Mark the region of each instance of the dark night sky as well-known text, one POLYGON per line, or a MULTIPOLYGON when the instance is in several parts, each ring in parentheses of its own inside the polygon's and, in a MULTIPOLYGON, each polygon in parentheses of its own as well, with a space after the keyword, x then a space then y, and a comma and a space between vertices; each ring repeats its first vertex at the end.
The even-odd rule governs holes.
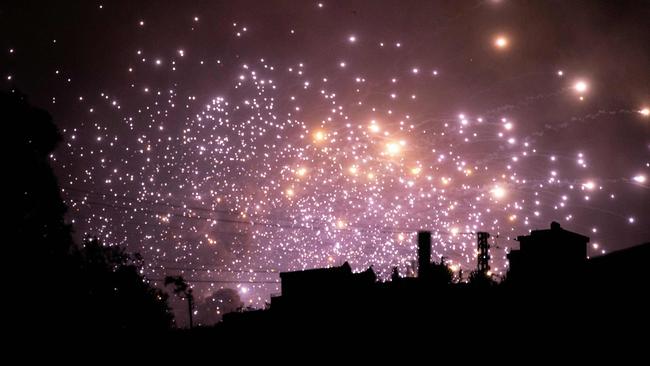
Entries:
POLYGON ((347 260, 358 270, 373 264, 384 276, 394 264, 404 273, 415 256, 413 232, 424 228, 434 230, 434 254, 449 257, 456 268, 471 269, 475 265, 473 232, 483 230, 500 235, 493 257, 495 273, 503 273, 505 250, 516 244, 511 238, 558 220, 565 228, 591 236, 590 256, 649 240, 650 118, 641 111, 650 107, 650 1, 489 1, 321 1, 202 1, 198 2, 134 1, 7 1, 0 4, 0 71, 4 89, 19 88, 37 105, 50 110, 65 139, 52 159, 78 236, 91 233, 144 254, 150 279, 183 272, 206 296, 220 288, 236 288, 244 302, 260 306, 277 287, 277 271, 335 265, 347 260))

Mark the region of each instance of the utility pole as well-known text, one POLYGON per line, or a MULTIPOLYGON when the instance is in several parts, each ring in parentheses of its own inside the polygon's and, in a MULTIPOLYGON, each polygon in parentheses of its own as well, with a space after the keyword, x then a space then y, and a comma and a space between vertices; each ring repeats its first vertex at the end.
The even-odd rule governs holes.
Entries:
POLYGON ((189 315, 189 326, 191 330, 193 327, 193 301, 194 303, 193 292, 191 288, 187 290, 187 296, 189 315))

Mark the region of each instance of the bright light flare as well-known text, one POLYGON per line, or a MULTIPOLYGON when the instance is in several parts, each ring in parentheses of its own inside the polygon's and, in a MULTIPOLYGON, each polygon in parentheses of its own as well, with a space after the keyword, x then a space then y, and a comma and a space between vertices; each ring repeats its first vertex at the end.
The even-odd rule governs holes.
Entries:
POLYGON ((392 142, 386 145, 386 149, 388 154, 392 156, 398 155, 401 151, 401 147, 400 144, 392 142))
POLYGON ((494 41, 494 45, 499 49, 504 49, 508 47, 509 43, 509 41, 507 37, 503 36, 497 36, 494 41))
POLYGON ((300 177, 302 177, 306 175, 307 171, 308 170, 304 167, 301 167, 296 170, 296 175, 300 177))
POLYGON ((583 183, 582 187, 585 189, 589 190, 593 190, 595 187, 596 186, 594 182, 592 181, 588 181, 584 183, 583 183))
POLYGON ((587 91, 588 89, 588 85, 585 81, 579 80, 581 81, 577 81, 574 85, 574 90, 578 92, 579 93, 583 93, 587 91))
POLYGON ((381 130, 380 126, 377 124, 375 120, 372 120, 368 127, 368 128, 371 132, 376 133, 380 132, 381 130))
POLYGON ((505 197, 506 195, 506 191, 503 187, 499 186, 495 186, 490 192, 492 193, 493 197, 497 199, 501 199, 505 197))
POLYGON ((319 131, 314 132, 313 136, 315 141, 317 142, 321 142, 325 140, 326 138, 327 137, 325 132, 321 130, 317 130, 319 131))

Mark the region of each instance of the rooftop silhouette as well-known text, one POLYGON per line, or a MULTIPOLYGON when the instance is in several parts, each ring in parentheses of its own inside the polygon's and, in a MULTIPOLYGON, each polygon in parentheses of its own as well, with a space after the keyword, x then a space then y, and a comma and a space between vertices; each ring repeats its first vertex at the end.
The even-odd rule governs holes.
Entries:
MULTIPOLYGON (((396 269, 389 281, 378 281, 372 268, 355 274, 347 262, 340 266, 281 273, 282 295, 273 297, 268 309, 251 312, 238 312, 226 314, 218 328, 226 331, 241 331, 272 327, 292 327, 304 331, 342 327, 375 329, 396 327, 407 330, 436 325, 455 329, 476 326, 474 314, 481 309, 489 309, 482 321, 496 317, 507 326, 524 332, 523 325, 585 327, 592 316, 596 320, 595 304, 613 304, 605 289, 614 288, 638 300, 627 315, 646 322, 649 318, 641 312, 640 304, 648 304, 641 290, 648 287, 650 280, 645 264, 650 258, 650 244, 646 243, 636 247, 587 260, 586 249, 589 237, 563 229, 558 223, 552 222, 549 229, 534 230, 528 235, 516 237, 521 247, 510 252, 510 266, 505 281, 497 282, 490 275, 486 263, 489 253, 477 254, 477 268, 466 281, 455 278, 443 258, 439 262, 431 261, 431 233, 418 232, 418 277, 400 277, 396 269)), ((477 246, 486 245, 489 233, 477 233, 477 246)), ((610 309, 617 309, 621 304, 614 303, 610 309)))

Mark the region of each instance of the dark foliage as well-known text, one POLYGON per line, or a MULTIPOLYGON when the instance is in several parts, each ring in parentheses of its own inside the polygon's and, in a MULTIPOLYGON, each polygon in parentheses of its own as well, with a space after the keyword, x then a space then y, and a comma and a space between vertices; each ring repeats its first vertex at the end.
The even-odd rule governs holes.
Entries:
POLYGON ((121 247, 104 245, 95 238, 87 238, 78 252, 80 268, 79 272, 81 296, 80 302, 86 304, 85 309, 91 309, 91 312, 81 312, 93 324, 85 324, 94 329, 116 329, 149 331, 166 329, 171 326, 172 317, 167 305, 167 295, 160 290, 151 286, 141 274, 142 258, 138 255, 127 254, 121 247), (98 318, 95 314, 102 314, 98 318))
POLYGON ((194 300, 193 291, 185 280, 182 276, 165 276, 165 286, 174 285, 173 293, 187 300, 188 304, 188 309, 189 325, 191 329, 193 326, 193 322, 194 300))
POLYGON ((128 255, 122 248, 106 246, 96 239, 87 239, 80 247, 73 242, 70 226, 65 223, 66 207, 61 197, 58 182, 48 162, 61 137, 49 114, 44 110, 31 106, 24 95, 17 92, 0 92, 0 119, 9 136, 5 139, 12 173, 9 194, 11 217, 18 218, 9 228, 16 234, 15 239, 7 243, 5 249, 10 259, 10 276, 15 279, 19 302, 15 302, 18 316, 10 319, 11 324, 24 329, 54 332, 64 329, 69 333, 80 335, 88 331, 96 333, 123 330, 150 330, 170 328, 172 319, 166 300, 166 295, 149 284, 141 274, 142 260, 138 255, 128 255))

